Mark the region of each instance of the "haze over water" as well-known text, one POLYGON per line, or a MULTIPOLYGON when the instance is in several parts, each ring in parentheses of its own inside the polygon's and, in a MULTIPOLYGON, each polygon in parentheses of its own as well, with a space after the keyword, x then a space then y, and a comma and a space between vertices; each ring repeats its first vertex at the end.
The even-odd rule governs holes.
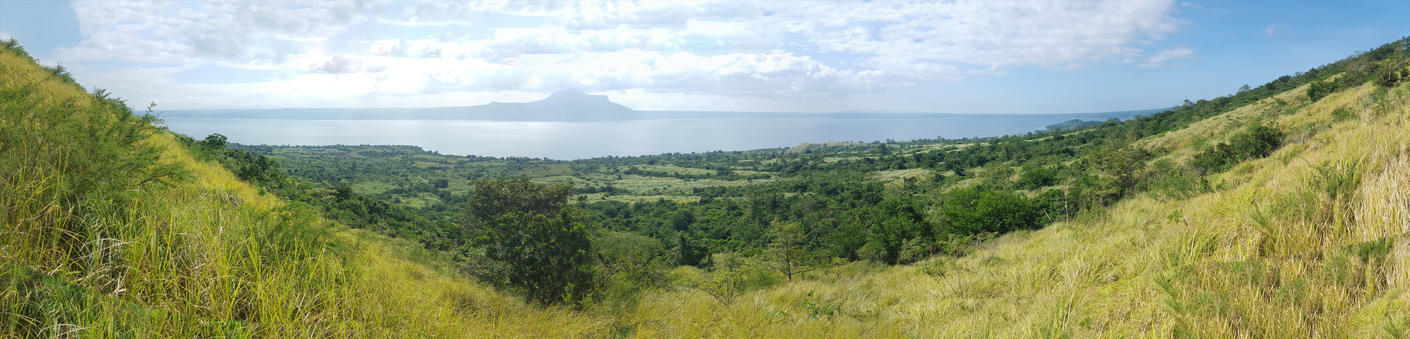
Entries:
POLYGON ((1125 119, 1152 111, 1139 111, 1081 114, 989 115, 963 114, 827 114, 749 113, 659 112, 654 118, 611 121, 511 121, 426 119, 285 119, 232 117, 228 114, 204 114, 200 111, 164 113, 165 122, 172 131, 200 138, 213 133, 225 135, 233 142, 244 144, 299 145, 413 145, 445 154, 505 157, 528 157, 567 160, 597 157, 742 150, 796 146, 805 143, 901 140, 1000 136, 1042 130, 1049 125, 1073 119, 1104 120, 1114 117, 1125 119))

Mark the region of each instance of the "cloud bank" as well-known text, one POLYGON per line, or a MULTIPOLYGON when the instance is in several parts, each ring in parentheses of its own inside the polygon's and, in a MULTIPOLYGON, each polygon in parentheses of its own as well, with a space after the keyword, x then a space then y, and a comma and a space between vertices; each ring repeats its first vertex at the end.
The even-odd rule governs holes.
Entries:
MULTIPOLYGON (((155 101, 172 108, 228 107, 403 106, 467 105, 496 100, 527 100, 566 87, 640 97, 655 95, 703 98, 689 106, 718 100, 783 101, 871 94, 928 83, 995 74, 1022 67, 1069 69, 1098 64, 1125 64, 1159 68, 1194 54, 1187 48, 1153 50, 1153 43, 1177 31, 1176 4, 1169 0, 1059 1, 1040 0, 988 1, 752 2, 579 2, 493 1, 466 3, 431 1, 211 1, 203 2, 78 0, 72 4, 84 40, 59 51, 59 61, 69 64, 116 64, 120 67, 78 67, 77 74, 127 97, 155 101), (263 79, 239 83, 190 82, 183 77, 216 77, 239 72, 263 72, 263 79), (145 80, 133 86, 132 76, 145 80)), ((650 107, 672 109, 708 109, 712 107, 650 107)))

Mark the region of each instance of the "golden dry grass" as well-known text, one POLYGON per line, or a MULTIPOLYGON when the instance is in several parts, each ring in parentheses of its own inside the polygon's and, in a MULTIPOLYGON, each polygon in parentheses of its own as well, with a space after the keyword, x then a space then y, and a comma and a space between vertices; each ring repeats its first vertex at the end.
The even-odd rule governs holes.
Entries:
MULTIPOLYGON (((94 205, 95 200, 54 200, 43 206, 63 175, 64 152, 92 152, 35 134, 31 144, 0 144, 5 168, 0 215, 7 222, 0 230, 0 279, 8 288, 0 293, 0 328, 11 332, 0 335, 71 337, 156 336, 194 337, 231 336, 286 337, 572 337, 605 335, 610 324, 606 319, 563 308, 533 306, 461 276, 436 270, 410 259, 413 245, 389 240, 321 219, 315 211, 261 193, 217 164, 202 161, 186 152, 170 134, 159 132, 139 142, 158 147, 162 162, 183 166, 189 175, 169 185, 142 185, 128 190, 132 198, 117 206, 94 205), (63 239, 36 237, 38 231, 71 234, 63 239), (47 155, 22 153, 45 149, 61 155, 52 163, 47 155), (91 239, 90 243, 58 246, 69 239, 91 239), (35 286, 27 276, 36 275, 49 282, 35 286)), ((56 77, 14 51, 0 49, 0 89, 39 99, 28 106, 5 109, 56 109, 77 117, 103 117, 81 89, 56 77)), ((4 111, 0 133, 23 133, 71 118, 4 111)))
POLYGON ((627 319, 638 327, 636 333, 648 337, 1147 337, 1396 337, 1410 332, 1410 245, 1405 236, 1410 230, 1410 133, 1407 86, 1388 91, 1367 85, 1341 91, 1310 105, 1297 89, 1277 97, 1290 103, 1281 105, 1271 100, 1144 141, 1144 147, 1166 147, 1186 156, 1203 145, 1193 142, 1201 138, 1220 140, 1255 119, 1294 131, 1310 130, 1268 158, 1250 161, 1213 178, 1221 189, 1185 200, 1166 200, 1144 195, 1121 202, 1102 215, 1052 225, 1042 230, 1004 235, 966 258, 935 258, 913 265, 858 271, 854 265, 812 275, 807 279, 751 292, 727 306, 692 288, 649 295, 627 319), (1326 193, 1325 176, 1355 179, 1354 193, 1333 197, 1326 193), (1351 107, 1359 118, 1336 123, 1328 112, 1338 107, 1351 107), (834 308, 837 314, 814 317, 810 304, 834 308))

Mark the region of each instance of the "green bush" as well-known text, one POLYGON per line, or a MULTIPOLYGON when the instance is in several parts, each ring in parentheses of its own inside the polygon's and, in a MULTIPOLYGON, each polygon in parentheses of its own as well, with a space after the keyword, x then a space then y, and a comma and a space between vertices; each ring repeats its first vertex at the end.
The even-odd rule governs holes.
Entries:
POLYGON ((1310 83, 1307 94, 1310 101, 1315 102, 1336 90, 1336 83, 1329 81, 1317 81, 1310 83))
POLYGON ((599 290, 595 299, 600 302, 617 306, 630 305, 641 291, 665 285, 665 268, 677 260, 668 255, 664 245, 657 239, 645 236, 623 232, 603 231, 593 236, 594 249, 601 262, 599 269, 599 290))
POLYGON ((1036 189, 1057 184, 1059 180, 1058 170, 1044 167, 1030 167, 1024 169, 1016 183, 1017 187, 1024 189, 1036 189))
POLYGON ((1144 183, 1144 189, 1165 198, 1182 199, 1191 197, 1207 189, 1208 184, 1206 180, 1195 173, 1191 173, 1176 165, 1170 159, 1162 159, 1153 165, 1153 170, 1150 176, 1144 183))
POLYGON ((1283 132, 1275 128, 1257 124, 1250 127, 1243 132, 1234 136, 1229 142, 1220 144, 1196 154, 1191 160, 1190 165, 1197 170, 1205 174, 1221 172, 1244 160, 1266 157, 1282 145, 1283 132))
POLYGON ((913 263, 925 259, 937 251, 937 247, 936 243, 924 238, 914 238, 904 242, 899 253, 898 263, 905 264, 913 263))
POLYGON ((883 263, 888 263, 887 253, 884 247, 886 247, 875 241, 869 241, 857 250, 857 255, 860 259, 865 260, 883 263))
POLYGON ((1348 107, 1343 106, 1333 110, 1331 114, 1335 122, 1336 121, 1343 121, 1351 119, 1357 117, 1355 113, 1348 107))

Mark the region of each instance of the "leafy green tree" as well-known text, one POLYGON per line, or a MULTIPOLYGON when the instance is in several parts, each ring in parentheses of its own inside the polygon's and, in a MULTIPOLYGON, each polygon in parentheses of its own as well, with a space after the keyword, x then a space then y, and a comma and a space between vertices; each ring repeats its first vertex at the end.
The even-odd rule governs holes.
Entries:
POLYGON ((211 149, 216 150, 220 150, 226 147, 228 140, 226 136, 219 134, 211 134, 201 142, 202 145, 211 149))
POLYGON ((1022 193, 988 188, 965 187, 952 190, 941 205, 942 218, 951 231, 964 235, 986 233, 1001 233, 1016 230, 1037 228, 1039 214, 1034 209, 1030 201, 1022 193))
POLYGON ((1127 145, 1119 146, 1106 146, 1094 154, 1091 160, 1092 164, 1107 177, 1107 194, 1112 194, 1116 197, 1124 196, 1132 191, 1139 181, 1139 176, 1145 166, 1145 162, 1154 156, 1150 152, 1141 148, 1127 145))
POLYGON ((532 183, 525 176, 514 179, 476 180, 466 210, 466 227, 477 243, 485 245, 487 258, 504 264, 496 279, 522 290, 528 300, 544 303, 578 301, 591 292, 593 277, 591 255, 590 228, 582 222, 579 212, 565 205, 572 189, 566 185, 545 185, 532 183))
POLYGON ((869 230, 868 242, 859 251, 858 255, 867 259, 890 264, 898 262, 903 245, 908 240, 918 237, 928 237, 933 233, 913 200, 906 198, 885 199, 874 211, 876 217, 869 230))

